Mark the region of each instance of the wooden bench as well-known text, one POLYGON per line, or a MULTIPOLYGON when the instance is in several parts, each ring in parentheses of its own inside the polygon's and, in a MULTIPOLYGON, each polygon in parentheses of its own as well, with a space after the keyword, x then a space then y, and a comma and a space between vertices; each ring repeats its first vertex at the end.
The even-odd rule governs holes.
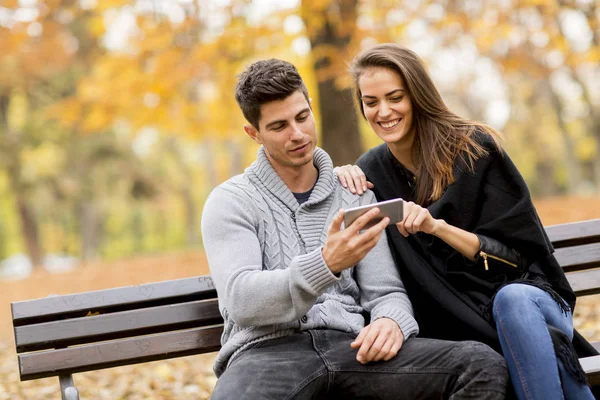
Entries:
MULTIPOLYGON (((63 399, 73 400, 79 398, 72 379, 74 373, 216 351, 220 348, 220 336, 222 332, 222 319, 219 313, 215 288, 209 276, 205 276, 95 291, 11 303, 20 376, 22 381, 54 376, 58 375, 63 399)), ((582 296, 600 293, 600 266, 600 219, 546 227, 547 231, 556 249, 556 255, 577 295, 582 296)), ((581 363, 593 384, 600 384, 600 356, 581 359, 581 363)), ((600 341, 593 345, 600 350, 600 341)))

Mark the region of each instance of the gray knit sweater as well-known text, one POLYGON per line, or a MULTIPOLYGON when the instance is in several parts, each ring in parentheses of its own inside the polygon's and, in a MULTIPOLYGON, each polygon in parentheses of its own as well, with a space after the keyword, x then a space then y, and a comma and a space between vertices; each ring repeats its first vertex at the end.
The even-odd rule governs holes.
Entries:
POLYGON ((220 377, 228 364, 238 353, 260 341, 280 337, 304 330, 318 328, 333 329, 358 334, 365 324, 362 311, 369 312, 372 320, 387 316, 397 322, 407 338, 418 332, 411 305, 391 255, 385 234, 365 258, 354 267, 343 271, 338 278, 329 270, 322 256, 322 249, 332 217, 341 209, 375 202, 375 198, 371 191, 362 196, 354 195, 340 185, 334 173, 331 160, 327 153, 317 147, 314 153, 314 163, 319 171, 319 177, 308 201, 300 205, 292 193, 272 167, 261 146, 256 161, 241 175, 233 177, 213 190, 206 202, 202 217, 202 236, 211 274, 218 293, 220 311, 224 319, 224 331, 221 339, 222 345, 214 366, 215 374, 220 377))

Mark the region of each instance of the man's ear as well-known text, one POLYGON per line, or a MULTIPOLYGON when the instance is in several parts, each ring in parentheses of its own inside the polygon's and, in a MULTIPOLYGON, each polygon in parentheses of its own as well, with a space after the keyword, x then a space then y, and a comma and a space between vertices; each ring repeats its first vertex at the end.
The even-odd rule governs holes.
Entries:
POLYGON ((255 128, 250 124, 245 124, 244 127, 245 132, 257 143, 259 144, 263 144, 262 137, 261 139, 260 134, 256 128, 255 128))

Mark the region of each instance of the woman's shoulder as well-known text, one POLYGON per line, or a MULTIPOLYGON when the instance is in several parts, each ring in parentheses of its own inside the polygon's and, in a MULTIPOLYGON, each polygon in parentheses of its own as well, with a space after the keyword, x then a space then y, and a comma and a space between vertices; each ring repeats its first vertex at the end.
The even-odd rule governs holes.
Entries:
POLYGON ((356 163, 359 167, 363 168, 374 167, 382 161, 388 157, 387 151, 388 153, 387 145, 384 143, 369 150, 359 157, 356 163))
POLYGON ((486 152, 491 153, 501 153, 502 151, 501 142, 500 144, 501 137, 496 135, 491 132, 486 130, 480 126, 476 126, 471 134, 471 138, 475 144, 483 148, 486 152))

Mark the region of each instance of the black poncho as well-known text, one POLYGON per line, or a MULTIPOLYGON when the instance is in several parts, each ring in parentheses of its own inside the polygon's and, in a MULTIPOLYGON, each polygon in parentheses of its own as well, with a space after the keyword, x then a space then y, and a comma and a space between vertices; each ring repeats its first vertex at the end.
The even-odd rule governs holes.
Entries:
MULTIPOLYGON (((454 171, 455 181, 447 189, 440 199, 427 206, 432 216, 464 230, 492 238, 517 251, 527 259, 530 264, 527 280, 561 296, 574 309, 575 296, 561 268, 553 255, 553 248, 538 217, 525 182, 507 154, 497 148, 491 138, 478 134, 478 140, 490 153, 476 161, 473 173, 458 161, 454 171)), ((500 287, 515 278, 502 273, 502 269, 485 271, 482 262, 473 263, 439 239, 420 232, 405 239, 393 224, 387 230, 390 245, 413 306, 420 329, 419 336, 451 340, 479 340, 500 351, 499 340, 490 314, 492 297, 500 287)), ((411 172, 400 164, 391 153, 385 143, 362 155, 357 163, 375 186, 374 191, 379 201, 399 197, 413 202, 415 179, 411 172)), ((577 333, 574 343, 580 356, 596 354, 594 349, 577 333)))

